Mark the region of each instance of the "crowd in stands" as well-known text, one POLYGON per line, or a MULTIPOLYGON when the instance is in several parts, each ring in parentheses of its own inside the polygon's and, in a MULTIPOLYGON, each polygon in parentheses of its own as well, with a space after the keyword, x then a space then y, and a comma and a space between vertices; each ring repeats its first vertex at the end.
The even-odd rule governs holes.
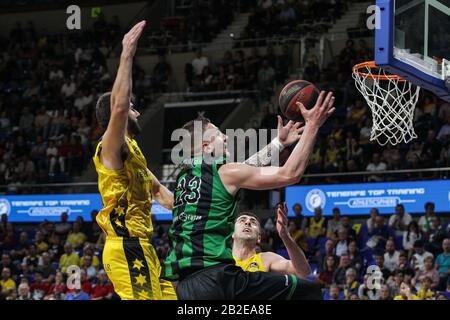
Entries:
POLYGON ((165 18, 157 30, 152 28, 148 31, 147 36, 142 45, 149 49, 153 49, 158 53, 165 52, 168 47, 172 47, 169 49, 173 52, 191 50, 194 44, 205 43, 212 41, 216 35, 233 21, 237 8, 237 4, 232 1, 221 0, 211 1, 204 1, 188 1, 185 3, 175 3, 176 15, 165 18))
MULTIPOLYGON (((300 203, 293 205, 294 216, 290 218, 288 228, 292 237, 307 256, 313 272, 306 278, 321 285, 325 300, 415 300, 450 299, 450 225, 439 215, 434 212, 434 205, 431 201, 425 205, 425 214, 412 217, 400 203, 392 215, 383 215, 374 207, 366 220, 354 219, 341 215, 338 208, 333 209, 332 216, 325 218, 321 208, 317 208, 312 217, 304 217, 300 203)), ((30 226, 9 223, 6 214, 2 216, 0 227, 0 250, 1 260, 0 299, 37 300, 85 300, 118 299, 103 268, 101 257, 105 237, 95 221, 97 211, 93 211, 91 215, 94 222, 85 222, 80 216, 73 222, 68 222, 68 214, 62 213, 60 221, 55 223, 46 221, 38 225, 30 226), (70 277, 75 271, 81 276, 78 288, 70 277)), ((287 251, 278 235, 273 217, 262 221, 260 251, 272 251, 288 258, 287 251)), ((167 231, 168 225, 153 219, 154 231, 152 242, 162 263, 169 250, 167 231)))
MULTIPOLYGON (((0 248, 1 260, 0 299, 15 300, 103 300, 117 299, 113 287, 104 270, 101 263, 101 254, 104 240, 102 232, 96 222, 84 222, 81 217, 77 217, 76 221, 69 223, 67 213, 62 213, 60 222, 55 223, 46 221, 31 228, 9 223, 6 215, 2 215, 0 227, 0 248)), ((93 211, 91 216, 94 221, 97 212, 93 211)))
MULTIPOLYGON (((371 111, 361 94, 356 89, 350 71, 352 66, 360 62, 373 60, 373 52, 361 38, 356 45, 354 40, 348 40, 346 45, 338 55, 328 64, 320 68, 316 56, 312 53, 305 55, 304 59, 306 63, 304 68, 303 79, 310 81, 316 85, 320 90, 332 90, 336 98, 336 112, 323 127, 307 168, 307 173, 324 173, 369 171, 375 174, 366 177, 364 181, 377 182, 386 180, 433 179, 441 177, 439 172, 423 172, 392 175, 376 175, 378 171, 406 169, 417 169, 443 167, 448 167, 450 163, 450 104, 423 90, 416 107, 414 118, 414 127, 418 138, 407 144, 380 146, 376 141, 370 141, 372 125, 372 118, 371 111)), ((262 123, 261 127, 265 128, 276 127, 276 108, 268 108, 273 110, 262 123)), ((362 180, 362 176, 351 176, 347 177, 328 177, 325 182, 357 182, 362 180)))
POLYGON ((275 37, 303 36, 310 32, 323 33, 346 11, 348 5, 347 1, 338 0, 306 1, 262 0, 257 2, 253 8, 247 25, 244 32, 240 37, 244 39, 255 39, 275 37))
POLYGON ((275 93, 275 84, 281 84, 288 75, 292 58, 291 48, 285 44, 276 51, 273 46, 268 46, 263 56, 257 48, 253 48, 247 56, 244 50, 226 51, 221 59, 210 62, 208 58, 203 53, 201 49, 197 50, 195 58, 187 65, 185 70, 187 90, 190 92, 199 92, 233 90, 259 90, 262 98, 266 100, 275 93))
MULTIPOLYGON (((425 214, 417 218, 407 213, 401 204, 397 205, 393 215, 381 215, 375 207, 366 221, 352 221, 346 216, 341 216, 338 208, 333 209, 333 216, 324 218, 321 207, 316 209, 313 217, 302 216, 302 208, 300 204, 295 204, 292 209, 296 216, 289 221, 289 231, 299 246, 306 252, 314 273, 308 279, 319 282, 323 286, 324 300, 415 300, 450 299, 450 284, 449 280, 450 262, 450 226, 434 210, 434 204, 430 202, 425 205, 425 214), (378 287, 373 286, 378 282, 378 287)), ((275 223, 271 218, 264 222, 262 241, 260 246, 262 251, 271 250, 287 257, 287 252, 277 234, 275 223)))
MULTIPOLYGON (((17 23, 8 36, 0 39, 0 185, 8 185, 7 193, 22 193, 21 184, 68 182, 81 174, 90 161, 96 143, 103 132, 96 122, 94 108, 99 95, 111 89, 113 80, 107 68, 106 58, 114 45, 122 36, 122 30, 117 16, 108 23, 101 14, 91 29, 59 35, 38 34, 35 27, 31 22, 24 25, 17 23)), ((134 72, 134 79, 137 108, 144 109, 148 101, 148 94, 165 91, 168 80, 168 70, 163 58, 150 73, 136 65, 134 72)))

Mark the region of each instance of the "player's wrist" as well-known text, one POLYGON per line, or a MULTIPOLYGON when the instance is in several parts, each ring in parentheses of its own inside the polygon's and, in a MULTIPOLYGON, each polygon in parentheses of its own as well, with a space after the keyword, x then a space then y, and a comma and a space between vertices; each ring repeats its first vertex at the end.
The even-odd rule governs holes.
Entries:
POLYGON ((275 147, 276 148, 281 152, 286 147, 282 141, 280 140, 278 136, 272 140, 272 143, 275 147))
POLYGON ((311 133, 315 134, 319 131, 320 125, 318 122, 313 121, 310 121, 306 122, 304 131, 303 133, 307 132, 311 134, 311 133))

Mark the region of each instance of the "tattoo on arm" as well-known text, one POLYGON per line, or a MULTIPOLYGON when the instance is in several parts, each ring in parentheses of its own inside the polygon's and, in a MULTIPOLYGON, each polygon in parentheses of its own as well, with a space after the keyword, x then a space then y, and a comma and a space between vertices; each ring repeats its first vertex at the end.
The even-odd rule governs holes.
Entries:
POLYGON ((262 167, 266 166, 270 164, 273 152, 279 152, 279 148, 272 142, 271 142, 258 152, 253 155, 247 159, 244 163, 251 166, 258 167, 262 167))

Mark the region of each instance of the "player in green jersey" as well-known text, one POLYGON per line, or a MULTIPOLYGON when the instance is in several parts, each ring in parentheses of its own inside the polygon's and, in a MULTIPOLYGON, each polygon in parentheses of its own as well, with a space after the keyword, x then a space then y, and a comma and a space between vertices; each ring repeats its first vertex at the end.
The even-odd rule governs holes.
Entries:
MULTIPOLYGON (((299 141, 286 162, 282 167, 257 167, 242 163, 227 163, 227 137, 207 119, 201 117, 202 139, 195 139, 195 121, 188 122, 183 128, 189 132, 191 137, 193 156, 185 160, 177 179, 172 224, 169 231, 171 249, 164 263, 163 278, 178 282, 177 295, 181 299, 321 299, 321 291, 319 285, 290 275, 258 272, 245 272, 240 268, 235 266, 232 254, 232 237, 237 200, 236 195, 240 189, 265 190, 278 188, 297 183, 305 170, 320 127, 334 111, 334 98, 331 92, 326 96, 322 91, 314 108, 307 110, 303 105, 298 104, 305 121, 304 129, 299 141)), ((288 126, 295 126, 291 121, 288 126)))

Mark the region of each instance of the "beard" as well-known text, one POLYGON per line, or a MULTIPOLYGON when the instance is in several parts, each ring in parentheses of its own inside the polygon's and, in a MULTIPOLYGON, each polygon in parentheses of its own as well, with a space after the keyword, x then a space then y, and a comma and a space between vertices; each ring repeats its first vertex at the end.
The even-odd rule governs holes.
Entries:
POLYGON ((138 119, 134 120, 130 118, 128 120, 128 129, 130 133, 131 134, 135 136, 141 133, 142 129, 138 122, 138 119))

